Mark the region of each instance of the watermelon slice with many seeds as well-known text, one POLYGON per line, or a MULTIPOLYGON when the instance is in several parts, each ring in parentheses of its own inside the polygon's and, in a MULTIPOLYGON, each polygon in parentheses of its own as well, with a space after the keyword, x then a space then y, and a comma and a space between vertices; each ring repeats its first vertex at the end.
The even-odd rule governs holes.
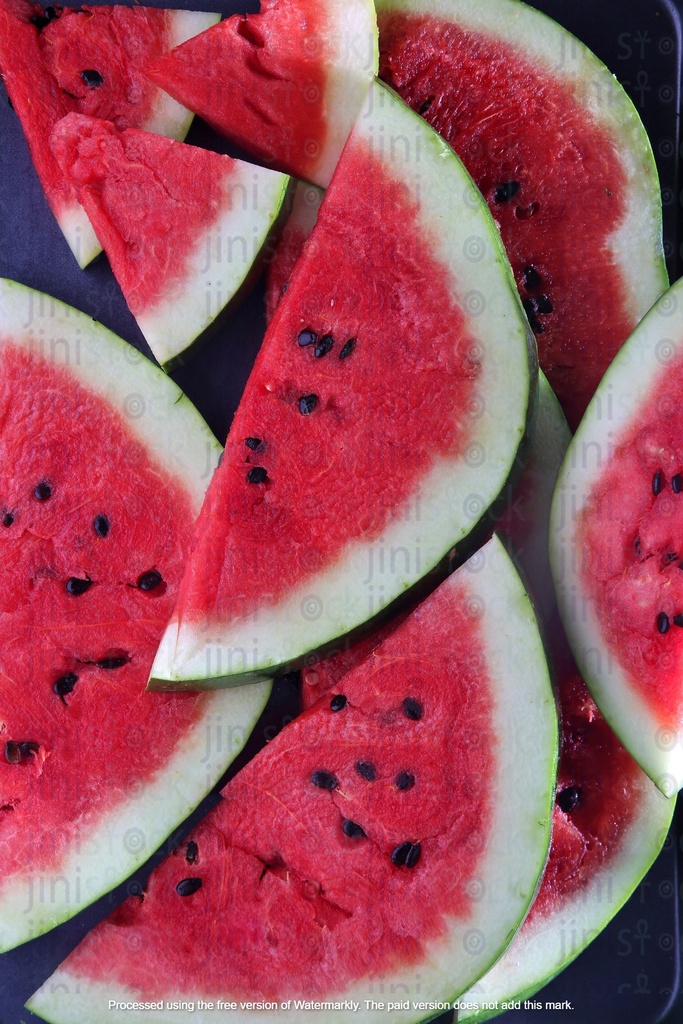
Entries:
POLYGON ((222 694, 149 695, 144 689, 154 652, 169 616, 192 541, 194 520, 220 449, 202 420, 176 386, 137 352, 82 313, 20 285, 3 280, 0 287, 0 558, 3 576, 0 615, 0 949, 7 950, 69 918, 126 877, 147 858, 210 789, 243 744, 267 697, 267 683, 222 694), (229 742, 216 742, 224 721, 230 724, 229 742))
POLYGON ((537 375, 533 345, 500 242, 486 208, 453 152, 387 88, 376 82, 345 149, 309 239, 267 333, 233 423, 222 464, 213 478, 198 526, 198 544, 184 580, 177 607, 154 663, 152 686, 181 688, 212 677, 219 686, 284 665, 362 624, 432 570, 455 544, 461 544, 496 500, 514 466, 531 415, 537 375))
POLYGON ((102 250, 74 191, 58 169, 50 151, 49 136, 56 122, 72 110, 107 119, 122 127, 136 126, 182 140, 192 121, 191 113, 158 88, 152 87, 142 73, 142 61, 180 43, 217 22, 220 15, 119 5, 73 9, 54 6, 45 7, 27 0, 0 0, 0 68, 8 95, 24 129, 34 165, 48 201, 77 261, 83 268, 102 250))
POLYGON ((31 1009, 60 1024, 91 1024, 99 1020, 167 1023, 167 1002, 185 1003, 172 1017, 180 1021, 249 1021, 287 1020, 297 1024, 310 1020, 311 1009, 324 1009, 329 1024, 347 1024, 354 1000, 359 1004, 358 1021, 387 1021, 386 1009, 370 1007, 380 976, 386 991, 400 993, 409 1008, 394 1008, 389 1020, 420 1021, 428 1010, 420 1000, 452 1000, 495 960, 525 913, 546 858, 557 741, 555 705, 542 646, 530 602, 501 544, 495 539, 431 595, 364 664, 345 676, 335 691, 289 725, 225 787, 221 802, 150 877, 146 892, 127 901, 88 936, 30 1002, 31 1009), (214 1002, 204 1014, 198 1006, 199 998, 214 1002))
POLYGON ((575 429, 607 366, 642 316, 668 286, 662 246, 661 205, 656 168, 646 134, 636 110, 616 80, 590 51, 551 19, 516 0, 376 0, 380 37, 380 75, 455 148, 488 202, 499 227, 539 348, 540 363, 563 407, 571 428, 575 429))

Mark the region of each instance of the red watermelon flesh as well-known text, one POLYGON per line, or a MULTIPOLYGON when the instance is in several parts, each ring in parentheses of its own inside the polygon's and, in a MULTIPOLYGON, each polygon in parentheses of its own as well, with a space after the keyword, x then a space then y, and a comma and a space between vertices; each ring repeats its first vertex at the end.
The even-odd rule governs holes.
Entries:
MULTIPOLYGON (((62 175, 50 151, 49 137, 56 122, 72 110, 110 120, 121 127, 138 126, 185 135, 191 115, 183 111, 176 123, 164 122, 161 107, 168 103, 159 89, 151 85, 140 69, 145 58, 164 52, 178 36, 176 21, 187 13, 121 5, 74 9, 43 6, 26 0, 0 0, 0 65, 5 86, 25 133, 36 171, 55 216, 67 229, 77 200, 72 184, 62 175)), ((194 31, 212 22, 213 15, 195 15, 200 21, 194 31)), ((74 252, 80 263, 84 260, 87 241, 82 237, 83 253, 74 252)), ((75 246, 77 240, 67 235, 70 244, 75 246)), ((95 255, 89 251, 86 261, 95 255)))
MULTIPOLYGON (((585 100, 595 82, 576 85, 548 68, 505 40, 504 17, 517 18, 518 12, 491 3, 490 35, 459 25, 458 3, 448 10, 452 21, 419 12, 393 10, 391 0, 384 0, 377 13, 380 30, 380 75, 456 149, 487 201, 499 227, 539 348, 539 361, 561 403, 571 428, 575 429, 607 366, 645 311, 667 285, 661 256, 643 230, 641 238, 648 251, 630 263, 659 261, 658 281, 643 300, 634 301, 630 270, 610 246, 610 239, 623 223, 626 215, 626 166, 614 127, 591 116, 585 100)), ((643 131, 640 179, 646 183, 657 173, 647 158, 647 141, 643 131)))
POLYGON ((291 211, 269 262, 265 289, 266 322, 270 321, 281 298, 288 286, 288 281, 305 242, 314 226, 324 193, 320 188, 300 181, 296 187, 291 211))

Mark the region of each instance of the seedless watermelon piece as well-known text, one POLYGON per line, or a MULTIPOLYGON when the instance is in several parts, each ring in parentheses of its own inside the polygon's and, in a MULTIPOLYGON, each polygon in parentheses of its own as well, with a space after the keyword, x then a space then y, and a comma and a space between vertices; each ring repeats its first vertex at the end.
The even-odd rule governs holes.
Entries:
POLYGON ((323 202, 316 225, 268 331, 232 425, 223 462, 214 477, 198 526, 199 539, 174 614, 155 661, 152 685, 184 686, 211 677, 221 686, 265 669, 269 673, 366 621, 423 576, 470 533, 503 489, 528 426, 537 374, 530 339, 505 257, 487 210, 453 152, 388 89, 375 83, 323 202))
POLYGON ((309 1021, 312 1007, 295 1001, 324 1001, 326 1022, 348 1022, 352 1002, 359 1004, 358 1020, 385 1021, 388 1013, 365 1002, 377 995, 377 979, 408 1003, 393 1009, 390 1020, 410 1022, 425 1018, 419 1000, 452 1000, 496 958, 525 913, 546 858, 557 747, 555 704, 532 607, 502 546, 494 539, 427 599, 376 651, 374 657, 345 676, 331 701, 323 700, 288 726, 227 785, 220 803, 152 877, 143 899, 128 900, 85 940, 29 1004, 52 1021, 75 1024, 96 1019, 165 1022, 165 1011, 115 1012, 117 1003, 195 1000, 195 1012, 178 1013, 178 1020, 248 1021, 254 1014, 239 1001, 260 1001, 258 1020, 309 1021), (212 999, 215 1009, 197 1017, 197 999, 212 999), (220 1009, 216 999, 237 1001, 235 1010, 220 1009), (179 960, 173 936, 182 936, 184 956, 179 960), (412 786, 399 781, 410 772, 412 786))
POLYGON ((683 432, 678 395, 683 379, 683 284, 680 280, 657 302, 610 367, 567 454, 555 491, 551 524, 551 559, 560 611, 576 660, 599 707, 627 748, 665 794, 675 793, 683 783, 683 689, 681 685, 683 589, 681 558, 683 432))
POLYGON ((377 30, 373 0, 261 0, 260 13, 232 16, 171 52, 146 63, 150 79, 261 161, 326 188, 377 67, 377 30))
POLYGON ((141 71, 144 60, 180 43, 220 20, 218 14, 123 6, 68 8, 42 5, 21 0, 0 0, 0 67, 7 92, 24 130, 34 165, 50 205, 77 261, 84 268, 102 249, 70 182, 64 179, 50 151, 49 137, 56 122, 72 110, 110 120, 120 127, 136 126, 182 140, 189 128, 193 115, 158 88, 152 87, 141 71))
POLYGON ((117 130, 111 123, 72 113, 57 123, 51 138, 52 149, 63 172, 72 182, 101 242, 133 315, 158 362, 167 369, 210 327, 247 280, 277 218, 289 180, 285 175, 222 155, 135 129, 117 130))
POLYGON ((135 350, 83 314, 14 282, 0 283, 0 555, 3 577, 0 613, 0 845, 3 868, 0 883, 0 949, 8 949, 65 921, 132 872, 191 811, 243 744, 267 696, 268 684, 220 695, 148 695, 144 688, 154 652, 171 610, 192 540, 194 519, 220 449, 201 418, 175 385, 135 350))
POLYGON ((661 206, 656 169, 650 146, 638 114, 614 77, 586 47, 546 16, 514 0, 376 0, 380 33, 380 75, 458 151, 487 201, 500 228, 518 286, 538 342, 540 362, 565 411, 571 428, 575 429, 608 364, 643 315, 667 286, 662 244, 661 206))

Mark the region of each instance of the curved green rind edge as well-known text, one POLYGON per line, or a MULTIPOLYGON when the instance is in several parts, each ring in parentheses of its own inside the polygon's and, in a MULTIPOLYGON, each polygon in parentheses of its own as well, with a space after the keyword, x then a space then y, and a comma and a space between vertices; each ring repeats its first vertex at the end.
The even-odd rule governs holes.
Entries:
MULTIPOLYGON (((472 896, 472 915, 452 922, 447 935, 428 944, 423 962, 381 978, 381 992, 405 993, 410 1002, 435 999, 452 1003, 473 980, 483 974, 512 938, 538 888, 547 858, 559 746, 558 723, 548 667, 532 603, 515 567, 496 536, 456 573, 484 605, 480 626, 489 662, 494 698, 493 724, 502 738, 492 801, 494 818, 486 852, 475 868, 480 891, 472 896), (460 970, 457 988, 452 979, 460 970)), ((134 1000, 136 996, 104 982, 91 985, 60 968, 27 1003, 29 1008, 56 1024, 94 1024, 98 1021, 126 1024, 168 1024, 168 1013, 151 1011, 109 1011, 108 999, 134 1000)), ((386 1024, 387 1010, 365 1011, 365 999, 388 1000, 375 986, 376 979, 365 979, 341 993, 329 994, 329 1000, 357 1000, 362 1007, 353 1020, 386 1024)), ((251 1024, 254 1011, 199 1011, 177 1012, 172 1017, 185 1024, 251 1024)), ((277 1012, 258 1011, 259 1024, 310 1024, 310 1011, 291 1010, 277 1012)), ((390 1019, 396 1024, 428 1020, 440 1012, 396 1011, 390 1019)), ((348 1011, 325 1011, 325 1024, 349 1024, 348 1011)), ((170 993, 163 999, 213 999, 208 993, 170 993)))
POLYGON ((630 184, 633 192, 628 212, 634 217, 642 216, 642 222, 619 230, 626 244, 620 247, 620 265, 632 291, 636 316, 641 317, 669 283, 664 257, 662 233, 662 201, 656 164, 651 144, 635 105, 609 69, 586 45, 547 15, 518 0, 374 0, 378 16, 384 13, 399 13, 434 17, 457 23, 461 20, 473 31, 487 33, 519 47, 521 54, 539 62, 557 79, 573 81, 583 105, 599 120, 610 126, 623 146, 622 156, 631 162, 630 184))
POLYGON ((619 437, 631 426, 640 406, 669 363, 679 360, 683 354, 683 279, 678 280, 651 308, 612 362, 586 412, 565 457, 554 492, 550 524, 550 560, 560 616, 577 665, 602 714, 632 756, 666 796, 672 796, 683 784, 683 738, 680 721, 665 723, 655 717, 645 698, 637 693, 605 643, 590 600, 582 600, 583 590, 576 561, 571 554, 578 552, 573 531, 593 485, 602 471, 602 451, 615 448, 619 437), (594 466, 583 465, 594 457, 594 466), (598 661, 606 667, 596 669, 598 661))
MULTIPOLYGON (((53 869, 41 868, 37 875, 12 876, 0 885, 0 950, 5 951, 50 929, 74 915, 130 875, 198 804, 244 745, 269 695, 270 684, 207 696, 205 710, 177 748, 172 760, 145 787, 146 793, 130 795, 111 817, 101 819, 93 830, 70 845, 67 859, 53 869), (209 755, 207 732, 221 721, 230 740, 209 755)), ((149 452, 173 476, 183 481, 197 511, 208 479, 201 471, 211 472, 221 449, 203 419, 177 386, 139 352, 85 314, 49 296, 10 280, 0 280, 0 345, 17 344, 52 363, 69 369, 80 383, 98 394, 116 410, 149 452)))
MULTIPOLYGON (((535 339, 529 327, 502 241, 486 203, 456 154, 441 138, 386 85, 376 80, 368 96, 369 110, 385 105, 401 114, 402 122, 412 128, 421 141, 423 157, 428 150, 441 171, 448 166, 453 176, 448 197, 444 197, 440 217, 456 216, 457 205, 476 209, 482 235, 490 249, 490 261, 485 265, 488 273, 495 269, 498 277, 500 301, 507 303, 506 319, 497 326, 501 335, 504 331, 512 349, 512 337, 517 334, 515 355, 519 377, 510 373, 507 383, 524 390, 525 398, 517 420, 505 428, 499 423, 496 438, 492 437, 497 420, 492 417, 485 432, 474 436, 490 445, 503 434, 510 456, 505 466, 490 470, 488 476, 481 470, 477 482, 486 493, 484 505, 473 519, 462 513, 456 527, 437 545, 431 543, 433 524, 421 522, 421 532, 431 540, 420 573, 399 581, 391 595, 390 602, 414 594, 413 586, 433 588, 444 575, 444 559, 451 569, 484 541, 508 496, 510 482, 516 480, 526 460, 537 407, 538 360, 535 339)), ((200 678, 205 686, 239 685, 261 675, 272 676, 299 666, 310 651, 319 651, 342 636, 356 634, 360 627, 373 628, 375 610, 353 619, 337 619, 325 635, 312 624, 306 624, 307 634, 315 639, 294 649, 263 657, 257 662, 231 667, 232 651, 250 650, 253 628, 244 630, 250 638, 242 644, 234 634, 220 633, 222 625, 189 627, 172 622, 164 637, 150 675, 149 688, 170 690, 195 689, 200 678), (225 649, 230 670, 223 670, 217 652, 225 649), (177 659, 177 650, 194 649, 190 658, 177 659), (196 643, 199 633, 211 634, 211 641, 196 643)), ((463 464, 463 459, 444 461, 438 472, 453 483, 455 467, 463 464)), ((414 545, 415 541, 392 535, 388 543, 414 545)), ((320 576, 308 581, 302 589, 320 587, 320 576)), ((441 240, 444 246, 456 248, 450 235, 441 240)), ((367 116, 364 108, 357 123, 361 126, 367 116)), ((292 592, 291 601, 299 600, 299 591, 292 592)), ((502 344, 497 350, 497 359, 503 358, 502 344)), ((428 499, 436 502, 436 497, 429 493, 428 499)))

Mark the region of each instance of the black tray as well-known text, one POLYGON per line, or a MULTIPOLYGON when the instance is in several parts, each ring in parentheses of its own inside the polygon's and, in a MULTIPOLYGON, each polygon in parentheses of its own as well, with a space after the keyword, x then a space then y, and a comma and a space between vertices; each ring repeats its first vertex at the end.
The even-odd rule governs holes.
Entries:
MULTIPOLYGON (((680 983, 679 864, 683 823, 680 814, 661 855, 633 897, 596 941, 536 998, 537 1002, 570 1000, 572 1011, 514 1010, 499 1018, 509 1024, 652 1024, 683 1021, 683 996, 680 983)), ((662 185, 666 253, 671 281, 680 276, 683 263, 679 177, 680 155, 681 5, 666 0, 544 0, 536 5, 571 30, 601 57, 628 90, 650 134, 662 185)), ((0 90, 0 276, 11 277, 61 298, 96 318, 147 353, 148 349, 103 259, 82 273, 77 267, 47 207, 31 164, 19 124, 0 90)), ((189 363, 172 376, 189 395, 222 441, 225 436, 264 330, 262 288, 257 288, 226 325, 189 363)), ((93 925, 130 892, 137 892, 153 864, 174 846, 212 802, 211 796, 141 872, 79 915, 43 937, 0 956, 0 1024, 28 1024, 39 1019, 22 1008, 26 1000, 93 925)), ((272 699, 231 774, 280 729, 297 710, 296 684, 285 677, 277 682, 272 699)), ((230 12, 258 9, 258 1, 208 0, 167 1, 158 5, 230 12)), ((187 140, 226 152, 236 152, 197 121, 187 140)), ((573 923, 570 918, 562 925, 571 944, 573 923)), ((441 1024, 454 1020, 451 1012, 438 1019, 441 1024)))

